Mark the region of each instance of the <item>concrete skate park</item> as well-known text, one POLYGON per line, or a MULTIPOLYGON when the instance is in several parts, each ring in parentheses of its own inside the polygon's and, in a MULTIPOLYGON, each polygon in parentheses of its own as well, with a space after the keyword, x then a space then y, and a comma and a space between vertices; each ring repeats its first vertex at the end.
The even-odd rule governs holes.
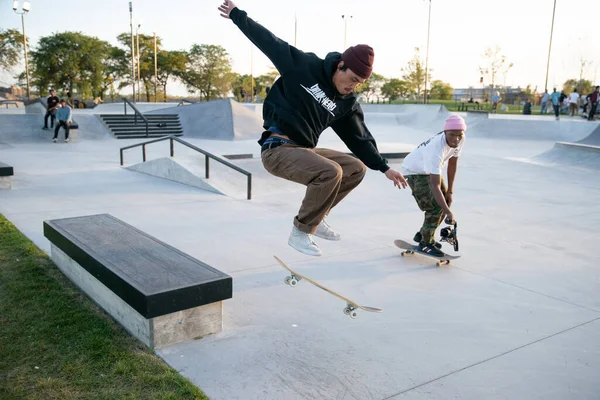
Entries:
MULTIPOLYGON (((453 209, 458 223, 459 252, 444 244, 443 251, 462 257, 438 268, 433 260, 417 255, 403 257, 394 239, 411 241, 423 218, 408 188, 400 191, 378 171, 368 171, 364 181, 332 211, 327 222, 343 236, 339 243, 316 239, 324 256, 306 256, 286 244, 305 187, 268 175, 260 162, 261 105, 238 103, 228 99, 205 103, 183 104, 137 103, 135 107, 151 125, 150 134, 123 137, 110 121, 128 110, 129 118, 136 113, 122 102, 72 111, 79 128, 71 132, 71 142, 52 142, 53 131, 43 131, 43 107, 40 103, 0 109, 0 162, 6 166, 0 191, 0 212, 55 261, 58 267, 127 330, 213 399, 543 399, 597 398, 600 389, 600 267, 595 262, 600 196, 600 124, 579 118, 461 113, 468 125, 466 146, 459 162, 453 209), (359 311, 356 319, 344 314, 345 302, 303 280, 294 287, 284 284, 287 273, 272 256, 277 256, 293 269, 360 304, 381 308, 382 314, 359 311), (174 142, 168 139, 170 125, 177 126, 174 142), (123 255, 136 246, 136 256, 123 255), (160 125, 159 118, 177 120, 160 125)), ((441 105, 363 105, 367 124, 393 169, 399 169, 405 154, 441 129, 449 112, 441 105)), ((318 145, 350 152, 333 131, 327 129, 318 145)))

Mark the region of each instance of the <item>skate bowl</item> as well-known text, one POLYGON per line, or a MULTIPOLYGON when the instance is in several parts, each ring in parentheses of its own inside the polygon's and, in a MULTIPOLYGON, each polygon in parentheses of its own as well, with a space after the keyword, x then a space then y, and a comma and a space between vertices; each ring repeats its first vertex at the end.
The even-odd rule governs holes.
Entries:
POLYGON ((532 161, 543 165, 573 167, 587 169, 600 170, 600 146, 596 146, 578 143, 556 142, 553 148, 533 158, 532 161))

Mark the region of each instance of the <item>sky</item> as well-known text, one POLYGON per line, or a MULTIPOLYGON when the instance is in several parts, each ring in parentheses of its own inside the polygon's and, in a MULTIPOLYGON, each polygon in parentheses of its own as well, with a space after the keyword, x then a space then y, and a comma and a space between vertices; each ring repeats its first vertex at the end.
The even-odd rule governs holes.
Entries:
MULTIPOLYGON (((480 87, 479 65, 484 65, 483 54, 486 48, 499 46, 503 55, 514 64, 506 76, 498 77, 496 83, 524 87, 530 84, 542 92, 544 87, 554 0, 432 0, 429 51, 429 65, 433 79, 448 82, 455 88, 480 87)), ((239 0, 237 6, 280 38, 304 51, 323 57, 330 51, 343 51, 345 31, 348 46, 361 43, 369 44, 375 51, 374 71, 388 78, 402 78, 402 69, 413 56, 415 47, 420 47, 425 62, 429 3, 425 0, 309 0, 296 1, 278 0, 239 0), (353 18, 342 19, 343 14, 353 18)), ((134 27, 141 22, 140 32, 150 36, 156 31, 166 50, 187 50, 194 44, 213 44, 222 46, 229 52, 234 72, 259 75, 269 71, 271 63, 239 30, 232 21, 222 18, 218 10, 220 0, 133 0, 134 27)), ((600 83, 600 2, 592 0, 557 0, 548 81, 548 88, 559 87, 569 78, 579 78, 582 58, 587 64, 582 77, 600 83)), ((25 15, 25 28, 31 44, 35 47, 40 37, 69 30, 84 33, 117 45, 116 35, 130 31, 128 0, 31 0, 31 12, 25 15)), ((12 0, 0 0, 0 28, 21 30, 21 17, 12 11, 12 0)), ((13 84, 15 71, 0 71, 0 85, 13 84)), ((188 95, 184 85, 170 84, 170 95, 188 95)))

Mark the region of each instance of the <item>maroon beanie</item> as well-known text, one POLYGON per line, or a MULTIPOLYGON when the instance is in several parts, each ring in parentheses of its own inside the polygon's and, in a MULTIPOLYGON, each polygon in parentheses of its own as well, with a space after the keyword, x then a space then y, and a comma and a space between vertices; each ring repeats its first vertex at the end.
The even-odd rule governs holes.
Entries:
POLYGON ((342 55, 342 59, 345 65, 346 66, 363 79, 368 79, 372 73, 374 58, 374 51, 369 45, 358 45, 349 47, 342 55))

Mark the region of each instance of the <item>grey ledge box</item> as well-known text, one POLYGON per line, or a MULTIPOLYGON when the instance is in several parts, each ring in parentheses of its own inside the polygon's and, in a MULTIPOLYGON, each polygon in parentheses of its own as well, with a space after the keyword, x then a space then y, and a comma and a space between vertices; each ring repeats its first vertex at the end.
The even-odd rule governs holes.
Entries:
POLYGON ((51 243, 51 258, 61 271, 129 332, 152 349, 163 347, 178 342, 216 333, 222 330, 223 301, 232 297, 232 277, 180 251, 108 214, 86 216, 44 221, 44 235, 51 243))

